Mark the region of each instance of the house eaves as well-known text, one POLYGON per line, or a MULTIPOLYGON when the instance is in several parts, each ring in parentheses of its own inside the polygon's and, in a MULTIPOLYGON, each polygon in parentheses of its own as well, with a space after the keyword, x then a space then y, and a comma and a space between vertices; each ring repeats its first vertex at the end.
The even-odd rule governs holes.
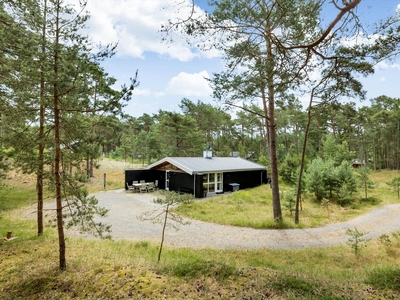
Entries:
POLYGON ((145 169, 156 169, 161 166, 167 163, 172 165, 181 170, 191 175, 198 173, 207 173, 230 172, 250 171, 257 170, 266 170, 266 167, 239 157, 214 157, 210 158, 192 157, 167 157, 150 165, 145 169))

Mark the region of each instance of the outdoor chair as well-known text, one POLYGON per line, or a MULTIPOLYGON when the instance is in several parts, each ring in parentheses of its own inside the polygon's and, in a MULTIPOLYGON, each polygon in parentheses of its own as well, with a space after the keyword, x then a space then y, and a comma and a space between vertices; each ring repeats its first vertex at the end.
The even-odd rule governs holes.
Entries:
POLYGON ((130 192, 134 192, 135 191, 135 187, 133 185, 129 185, 127 181, 126 185, 127 187, 127 191, 130 192))
POLYGON ((139 190, 142 194, 142 192, 147 192, 147 184, 145 183, 141 183, 140 188, 139 186, 139 190))
POLYGON ((136 180, 132 182, 132 186, 134 190, 134 192, 139 192, 139 185, 138 187, 139 182, 136 180))
POLYGON ((148 182, 147 189, 148 192, 156 190, 155 189, 155 184, 152 182, 150 182, 149 184, 148 182))
POLYGON ((145 180, 140 180, 140 183, 145 183, 145 180))

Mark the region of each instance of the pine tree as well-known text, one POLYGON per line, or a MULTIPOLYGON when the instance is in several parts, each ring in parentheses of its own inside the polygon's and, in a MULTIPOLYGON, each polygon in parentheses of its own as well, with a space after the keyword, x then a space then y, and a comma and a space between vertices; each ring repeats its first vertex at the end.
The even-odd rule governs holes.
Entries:
POLYGON ((367 165, 362 167, 357 169, 358 177, 358 185, 359 187, 364 189, 365 200, 369 199, 368 198, 368 189, 372 189, 375 188, 376 184, 369 178, 370 170, 367 165))
MULTIPOLYGON (((347 15, 351 15, 353 10, 362 0, 355 0, 343 3, 342 8, 334 1, 338 14, 326 28, 320 28, 318 18, 323 1, 288 1, 216 0, 211 2, 213 9, 211 14, 206 14, 206 18, 202 19, 193 13, 186 21, 172 22, 163 28, 167 32, 182 25, 186 34, 199 38, 203 36, 204 48, 217 48, 225 54, 227 71, 220 74, 216 74, 213 83, 215 97, 219 100, 223 100, 228 105, 241 108, 237 101, 260 99, 268 138, 268 145, 270 160, 270 172, 272 181, 273 213, 276 220, 282 219, 281 205, 279 196, 277 144, 277 128, 275 107, 277 99, 286 96, 285 92, 290 89, 297 89, 303 84, 313 81, 308 75, 316 68, 320 70, 324 60, 331 59, 333 41, 336 37, 335 26, 345 29, 351 18, 342 18, 347 15), (312 58, 317 59, 318 63, 312 62, 312 58)), ((196 38, 196 45, 200 44, 196 38)))
POLYGON ((8 57, 18 57, 18 61, 9 59, 8 66, 17 75, 15 80, 6 84, 14 96, 3 102, 4 106, 8 106, 15 117, 7 119, 7 141, 14 146, 16 164, 26 172, 36 174, 38 185, 38 234, 42 233, 41 205, 44 180, 55 194, 56 204, 56 214, 59 242, 59 264, 61 271, 66 269, 64 226, 79 225, 81 229, 106 238, 109 227, 93 220, 95 215, 104 215, 106 211, 97 206, 97 200, 89 196, 81 183, 82 161, 90 161, 100 155, 94 128, 96 122, 108 115, 121 113, 123 104, 130 99, 131 92, 137 84, 136 74, 129 86, 116 91, 109 87, 115 83, 114 78, 108 76, 100 66, 100 61, 113 56, 115 48, 111 45, 104 47, 96 53, 87 38, 79 33, 89 16, 82 12, 86 3, 81 1, 80 13, 76 13, 75 8, 61 0, 44 0, 40 2, 25 0, 10 3, 15 13, 10 19, 19 25, 17 33, 31 38, 21 39, 21 43, 26 43, 22 49, 15 45, 9 47, 14 53, 8 57), (66 202, 70 211, 64 211, 66 202))
POLYGON ((391 180, 385 183, 388 185, 395 190, 396 190, 398 198, 400 198, 400 176, 397 176, 395 177, 391 180))

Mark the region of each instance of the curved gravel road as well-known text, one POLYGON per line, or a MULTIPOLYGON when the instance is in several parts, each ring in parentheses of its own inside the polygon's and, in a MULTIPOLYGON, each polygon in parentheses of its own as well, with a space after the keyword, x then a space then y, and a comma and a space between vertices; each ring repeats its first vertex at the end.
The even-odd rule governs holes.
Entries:
MULTIPOLYGON (((229 249, 257 249, 261 248, 278 249, 299 249, 309 247, 317 247, 344 244, 349 237, 346 233, 346 229, 355 227, 362 232, 369 232, 365 237, 372 238, 377 237, 382 234, 400 230, 400 204, 393 204, 384 206, 346 222, 334 224, 318 228, 302 229, 266 230, 228 226, 191 220, 189 225, 180 225, 178 231, 171 227, 166 228, 165 245, 176 247, 229 249)), ((147 240, 160 242, 162 224, 149 221, 138 220, 139 216, 146 212, 153 211, 161 206, 151 202, 157 197, 157 193, 141 194, 128 193, 123 189, 95 193, 100 206, 109 209, 107 217, 101 219, 102 223, 112 224, 112 239, 123 239, 137 241, 147 240)), ((69 234, 80 235, 75 231, 68 231, 69 234)))

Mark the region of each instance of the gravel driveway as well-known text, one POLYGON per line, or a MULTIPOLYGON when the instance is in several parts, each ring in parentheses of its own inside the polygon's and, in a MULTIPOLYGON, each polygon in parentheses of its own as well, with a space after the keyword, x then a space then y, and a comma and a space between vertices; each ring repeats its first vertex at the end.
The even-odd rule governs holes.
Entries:
MULTIPOLYGON (((318 228, 304 229, 268 230, 245 228, 221 225, 191 220, 189 225, 179 226, 179 231, 169 226, 166 231, 165 245, 176 247, 229 249, 256 249, 260 248, 279 249, 299 249, 309 247, 317 247, 344 244, 349 237, 346 233, 346 229, 355 227, 362 232, 369 232, 367 238, 377 237, 382 234, 400 230, 400 204, 393 204, 384 206, 346 222, 334 224, 318 228)), ((160 242, 162 224, 139 220, 138 216, 156 209, 160 206, 152 202, 158 193, 140 194, 127 193, 124 189, 95 193, 100 206, 109 209, 108 216, 100 221, 112 225, 112 236, 114 240, 121 239, 136 241, 148 240, 160 242)), ((67 234, 79 235, 78 233, 69 230, 67 234)))

